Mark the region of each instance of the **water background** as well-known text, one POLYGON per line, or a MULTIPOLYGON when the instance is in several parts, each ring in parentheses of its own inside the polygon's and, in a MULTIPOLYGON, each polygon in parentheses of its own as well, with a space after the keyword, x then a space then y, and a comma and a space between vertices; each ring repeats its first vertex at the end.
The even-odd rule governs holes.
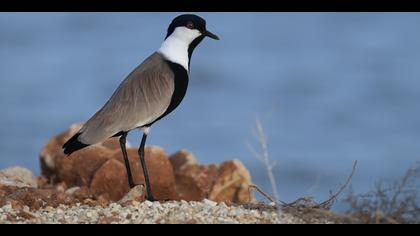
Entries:
MULTIPOLYGON (((203 164, 218 163, 228 159, 240 159, 249 169, 256 184, 270 190, 265 169, 253 156, 247 147, 247 143, 259 148, 253 132, 256 116, 260 116, 268 138, 269 155, 278 163, 274 169, 281 199, 288 202, 304 195, 313 195, 318 202, 327 198, 330 190, 337 189, 350 172, 354 159, 360 162, 352 184, 355 192, 367 192, 379 180, 395 180, 420 158, 420 14, 414 13, 200 13, 207 21, 209 29, 220 36, 220 42, 207 39, 194 51, 188 94, 179 108, 169 116, 152 127, 148 144, 163 146, 169 154, 183 148, 191 150, 203 164)), ((124 77, 145 58, 159 48, 169 23, 177 13, 0 13, 0 168, 18 165, 26 166, 39 175, 38 154, 43 144, 52 136, 66 129, 70 124, 86 120, 103 105, 124 77)), ((129 134, 129 142, 138 146, 141 134, 136 131, 129 134)))

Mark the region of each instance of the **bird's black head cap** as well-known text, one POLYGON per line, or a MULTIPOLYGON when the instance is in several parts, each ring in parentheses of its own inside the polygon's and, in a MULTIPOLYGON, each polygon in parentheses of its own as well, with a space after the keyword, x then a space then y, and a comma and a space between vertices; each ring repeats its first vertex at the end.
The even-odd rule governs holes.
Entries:
POLYGON ((171 35, 177 27, 181 27, 184 26, 191 29, 196 29, 202 32, 206 30, 206 21, 202 18, 196 15, 192 14, 186 14, 175 17, 169 26, 168 29, 165 39, 171 35))

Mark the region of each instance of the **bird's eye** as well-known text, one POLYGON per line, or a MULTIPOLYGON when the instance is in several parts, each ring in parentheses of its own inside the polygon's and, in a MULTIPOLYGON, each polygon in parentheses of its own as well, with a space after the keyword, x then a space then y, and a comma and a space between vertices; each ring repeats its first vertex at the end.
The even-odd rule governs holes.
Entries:
POLYGON ((187 28, 191 29, 195 28, 194 27, 193 21, 192 23, 191 21, 187 23, 186 26, 187 28))

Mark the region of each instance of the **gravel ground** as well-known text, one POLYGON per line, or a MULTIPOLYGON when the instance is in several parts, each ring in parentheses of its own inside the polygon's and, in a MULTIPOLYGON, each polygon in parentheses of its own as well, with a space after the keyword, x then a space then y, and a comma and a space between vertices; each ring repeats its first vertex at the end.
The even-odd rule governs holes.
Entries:
MULTIPOLYGON (((281 213, 279 218, 275 210, 266 210, 246 209, 241 206, 228 206, 223 203, 217 203, 207 200, 200 202, 172 201, 163 203, 146 201, 142 203, 137 202, 133 202, 124 206, 114 203, 106 207, 82 205, 78 204, 72 207, 61 205, 57 208, 47 207, 32 212, 27 206, 22 209, 15 209, 9 204, 0 208, 0 223, 4 224, 11 223, 32 223, 55 224, 59 223, 78 224, 114 223, 123 224, 134 224, 143 223, 148 224, 163 223, 161 224, 172 223, 235 224, 239 224, 249 223, 253 224, 294 223, 304 223, 302 220, 287 213, 281 213)), ((329 223, 327 222, 318 222, 321 223, 329 223)))

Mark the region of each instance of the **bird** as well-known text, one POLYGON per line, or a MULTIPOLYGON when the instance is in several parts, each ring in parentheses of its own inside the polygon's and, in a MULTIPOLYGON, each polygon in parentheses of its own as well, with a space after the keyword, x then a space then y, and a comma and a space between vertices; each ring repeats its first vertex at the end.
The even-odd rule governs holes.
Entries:
POLYGON ((133 180, 131 169, 126 149, 126 137, 129 132, 136 129, 141 129, 143 133, 138 152, 144 176, 147 193, 146 200, 155 201, 151 187, 149 175, 145 161, 145 154, 144 150, 148 134, 152 125, 176 109, 186 95, 189 79, 191 58, 195 48, 207 37, 215 40, 219 40, 218 36, 207 30, 205 18, 192 14, 183 14, 174 18, 167 29, 166 36, 160 48, 148 57, 129 74, 120 84, 105 104, 89 119, 83 125, 62 147, 64 154, 69 156, 74 152, 95 144, 100 143, 112 137, 118 137, 127 173, 129 187, 133 189, 136 185, 133 180))

